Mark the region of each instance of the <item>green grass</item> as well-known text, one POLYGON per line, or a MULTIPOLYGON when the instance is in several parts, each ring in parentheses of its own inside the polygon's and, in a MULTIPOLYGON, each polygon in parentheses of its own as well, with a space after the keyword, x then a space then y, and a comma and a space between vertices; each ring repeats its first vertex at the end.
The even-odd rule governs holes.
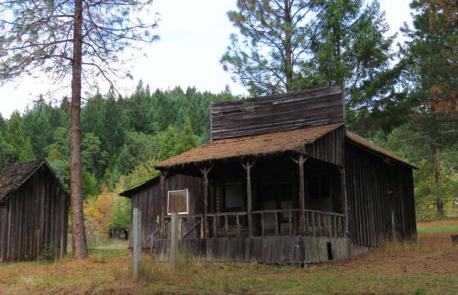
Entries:
POLYGON ((126 243, 111 243, 90 251, 90 257, 83 261, 74 261, 69 258, 55 262, 26 262, 0 265, 0 294, 82 294, 142 294, 175 293, 179 294, 198 293, 211 294, 232 293, 237 294, 242 293, 321 294, 360 293, 383 294, 458 294, 458 249, 452 246, 446 235, 442 234, 425 235, 420 233, 418 243, 391 244, 345 262, 316 265, 310 267, 306 270, 292 266, 277 266, 254 263, 208 263, 196 261, 185 255, 180 256, 180 272, 173 271, 167 263, 157 262, 148 255, 143 256, 140 277, 137 281, 132 280, 130 255, 126 243))
POLYGON ((424 234, 443 233, 450 233, 454 232, 458 233, 458 225, 436 225, 434 226, 430 226, 420 227, 418 228, 418 232, 424 234))

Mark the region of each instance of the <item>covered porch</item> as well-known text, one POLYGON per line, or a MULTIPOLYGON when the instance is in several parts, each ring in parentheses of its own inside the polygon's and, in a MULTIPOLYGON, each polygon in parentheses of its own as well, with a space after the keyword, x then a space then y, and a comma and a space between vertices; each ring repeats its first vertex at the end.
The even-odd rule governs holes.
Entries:
MULTIPOLYGON (((285 154, 254 159, 235 159, 215 162, 200 166, 189 167, 187 173, 202 173, 202 196, 186 196, 187 192, 183 192, 182 203, 186 198, 194 198, 195 214, 181 213, 182 238, 260 237, 277 236, 344 237, 346 232, 345 203, 345 195, 343 191, 342 174, 343 170, 338 166, 301 155, 285 154)), ((163 237, 167 237, 170 231, 169 227, 170 215, 163 215, 163 237)), ((167 210, 170 214, 171 205, 169 193, 167 192, 167 210)), ((162 179, 166 181, 166 173, 162 179)))
POLYGON ((214 260, 215 254, 220 260, 224 257, 237 260, 250 260, 262 255, 262 261, 276 263, 302 263, 305 257, 309 257, 308 261, 322 261, 332 259, 334 253, 341 253, 337 257, 348 257, 349 250, 345 172, 343 164, 344 126, 338 124, 215 141, 160 163, 156 166, 161 172, 160 182, 162 197, 160 225, 156 240, 152 239, 151 247, 160 252, 158 257, 167 257, 170 229, 170 213, 180 213, 180 231, 181 244, 192 252, 214 260), (202 180, 202 190, 197 194, 191 195, 188 190, 166 191, 167 177, 176 174, 199 176, 202 180))

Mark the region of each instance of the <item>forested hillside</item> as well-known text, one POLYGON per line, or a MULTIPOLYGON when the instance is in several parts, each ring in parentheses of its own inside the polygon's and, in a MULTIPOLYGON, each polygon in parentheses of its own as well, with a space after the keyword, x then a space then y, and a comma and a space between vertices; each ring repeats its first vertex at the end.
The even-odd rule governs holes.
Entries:
MULTIPOLYGON (((104 230, 110 223, 110 227, 123 226, 129 222, 129 207, 127 201, 116 196, 116 192, 129 188, 155 175, 156 171, 152 167, 155 162, 187 150, 197 145, 209 141, 209 106, 212 101, 236 99, 228 92, 217 94, 203 93, 191 88, 184 90, 178 88, 168 91, 158 91, 152 92, 140 82, 135 93, 128 97, 115 97, 111 94, 91 96, 83 106, 81 115, 82 135, 83 189, 87 206, 85 212, 89 220, 88 226, 91 231, 91 220, 95 221, 95 228, 104 230)), ((40 98, 22 114, 14 113, 9 120, 0 119, 0 164, 36 159, 47 159, 68 190, 70 181, 69 100, 65 97, 59 105, 54 106, 40 98)))

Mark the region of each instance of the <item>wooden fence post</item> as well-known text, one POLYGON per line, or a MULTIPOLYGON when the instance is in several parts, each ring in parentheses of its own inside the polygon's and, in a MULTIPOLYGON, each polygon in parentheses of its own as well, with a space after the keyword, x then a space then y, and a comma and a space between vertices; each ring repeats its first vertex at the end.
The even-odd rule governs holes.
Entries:
POLYGON ((133 275, 134 279, 138 279, 138 273, 139 273, 142 243, 141 234, 141 212, 139 208, 134 208, 133 211, 132 241, 133 241, 132 247, 133 251, 132 259, 133 263, 133 275))
POLYGON ((178 213, 172 213, 171 216, 171 239, 170 258, 170 262, 172 269, 177 270, 178 270, 178 242, 180 237, 179 232, 179 217, 178 213))

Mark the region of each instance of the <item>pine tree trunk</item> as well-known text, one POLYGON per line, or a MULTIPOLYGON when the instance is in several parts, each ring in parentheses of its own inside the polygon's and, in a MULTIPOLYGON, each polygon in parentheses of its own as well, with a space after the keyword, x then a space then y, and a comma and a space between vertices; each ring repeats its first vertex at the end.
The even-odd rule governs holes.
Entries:
MULTIPOLYGON (((440 151, 440 147, 436 145, 434 152, 435 172, 435 178, 436 186, 439 186, 441 182, 441 164, 440 151)), ((444 209, 444 203, 441 195, 437 195, 436 198, 436 204, 437 214, 440 218, 445 216, 444 209)))
POLYGON ((80 120, 81 98, 81 82, 82 60, 82 0, 75 0, 74 23, 73 55, 72 68, 72 81, 71 120, 71 196, 72 218, 72 245, 74 258, 79 259, 83 259, 88 256, 84 223, 83 208, 82 183, 80 145, 80 120))
POLYGON ((291 17, 291 13, 290 0, 284 0, 284 10, 285 32, 285 67, 286 87, 286 91, 288 92, 292 89, 293 75, 292 52, 292 46, 291 17))

